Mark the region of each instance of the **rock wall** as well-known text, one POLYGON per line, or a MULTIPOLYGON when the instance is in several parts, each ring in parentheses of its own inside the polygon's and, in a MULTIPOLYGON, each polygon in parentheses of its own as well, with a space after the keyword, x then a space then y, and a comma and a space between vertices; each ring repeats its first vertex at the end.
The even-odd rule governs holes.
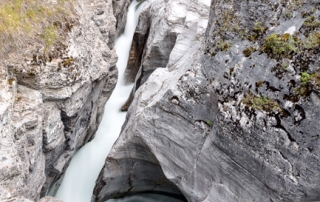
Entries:
MULTIPOLYGON (((163 96, 162 90, 174 85, 175 81, 186 71, 178 65, 186 66, 190 65, 197 56, 201 46, 201 42, 204 38, 206 29, 208 22, 210 1, 199 1, 191 3, 188 1, 149 1, 141 15, 135 36, 139 36, 135 39, 146 41, 146 45, 137 41, 133 43, 130 58, 134 59, 132 55, 136 43, 142 44, 145 48, 143 52, 143 63, 148 63, 148 65, 141 65, 139 72, 148 71, 151 75, 145 85, 142 85, 135 94, 136 97, 144 96, 143 99, 134 99, 121 134, 107 158, 105 167, 100 174, 94 192, 95 197, 97 201, 104 201, 110 198, 123 196, 123 195, 149 191, 158 192, 175 196, 184 199, 176 185, 167 175, 166 170, 163 166, 162 161, 172 160, 163 156, 160 159, 158 154, 154 152, 155 146, 148 141, 152 139, 158 140, 164 144, 168 144, 168 139, 157 133, 157 128, 163 132, 169 130, 169 128, 163 129, 160 124, 159 127, 155 126, 156 122, 149 120, 155 123, 151 124, 142 118, 144 109, 154 99, 158 99, 163 96), (143 19, 151 19, 150 21, 146 21, 147 25, 143 25, 143 19), (148 36, 148 40, 143 39, 145 35, 148 36), (135 127, 131 128, 135 124, 139 129, 135 127), (157 69, 153 74, 150 73, 157 69), (150 85, 146 85, 150 81, 150 85)), ((146 81, 149 75, 137 73, 136 80, 142 76, 146 81)), ((167 120, 162 124, 168 124, 171 120, 167 120)), ((159 112, 153 111, 152 113, 157 116, 159 112)), ((128 67, 136 68, 137 64, 128 67)), ((177 154, 177 149, 172 155, 177 154)), ((171 128, 171 124, 166 126, 171 128)))
POLYGON ((319 127, 320 103, 319 85, 320 77, 320 24, 319 20, 320 6, 319 1, 282 1, 278 0, 266 1, 212 1, 209 15, 209 5, 204 1, 191 2, 170 0, 165 1, 150 1, 151 25, 143 53, 140 70, 156 69, 136 91, 120 136, 113 147, 99 176, 94 193, 98 202, 114 196, 125 195, 134 191, 152 191, 154 187, 165 189, 169 181, 174 185, 165 193, 177 193, 176 186, 189 201, 320 201, 320 195, 320 147, 319 127), (172 27, 179 27, 182 32, 177 32, 177 38, 172 50, 165 53, 169 55, 169 62, 165 65, 155 65, 151 61, 159 58, 148 58, 155 40, 159 44, 167 44, 170 40, 157 36, 168 32, 160 22, 167 22, 172 27), (166 179, 141 186, 137 182, 155 182, 154 172, 161 174, 160 167, 166 179), (203 34, 208 18, 209 22, 205 35, 203 34), (183 7, 186 12, 180 12, 183 7))
POLYGON ((131 0, 114 0, 113 2, 112 0, 113 6, 113 12, 116 19, 116 37, 118 37, 124 32, 127 16, 128 9, 130 4, 133 1, 131 0))
MULTIPOLYGON (((104 106, 117 82, 117 72, 116 65, 117 57, 113 47, 116 34, 116 20, 113 14, 112 0, 94 0, 88 1, 81 0, 74 2, 75 16, 59 24, 65 31, 63 38, 49 50, 45 50, 44 46, 39 42, 31 45, 27 43, 19 50, 9 53, 1 62, 0 74, 1 78, 0 89, 0 139, 0 202, 38 200, 40 196, 44 196, 65 171, 71 159, 79 148, 92 139, 103 116, 104 106)), ((51 198, 46 198, 41 201, 56 201, 51 198)))

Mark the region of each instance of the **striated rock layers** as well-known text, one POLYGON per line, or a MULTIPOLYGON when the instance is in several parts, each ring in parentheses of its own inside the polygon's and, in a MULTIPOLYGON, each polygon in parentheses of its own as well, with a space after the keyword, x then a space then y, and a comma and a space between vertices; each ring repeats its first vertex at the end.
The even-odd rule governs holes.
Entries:
POLYGON ((150 6, 146 7, 147 21, 139 23, 136 34, 148 36, 143 48, 141 65, 135 78, 136 91, 120 136, 111 151, 97 181, 94 193, 98 201, 133 193, 148 191, 156 191, 173 194, 182 193, 188 201, 320 201, 320 128, 319 124, 320 108, 320 21, 320 5, 318 1, 282 1, 278 0, 266 1, 212 1, 210 9, 207 1, 159 0, 150 2, 150 6), (171 41, 174 32, 176 37, 172 46, 171 41), (139 87, 138 81, 147 80, 139 87), (152 72, 148 79, 142 76, 152 72))
MULTIPOLYGON (((115 66, 117 58, 114 48, 115 30, 116 20, 113 14, 112 0, 97 0, 87 1, 81 0, 74 3, 74 8, 77 16, 65 24, 61 23, 55 25, 65 27, 65 37, 57 43, 49 50, 45 50, 41 44, 26 45, 26 47, 10 53, 1 63, 0 74, 0 139, 0 202, 38 200, 40 196, 44 196, 52 185, 64 172, 74 154, 79 148, 92 139, 102 118, 104 106, 117 82, 117 70, 115 66)), ((60 201, 55 199, 46 197, 40 201, 60 201)))

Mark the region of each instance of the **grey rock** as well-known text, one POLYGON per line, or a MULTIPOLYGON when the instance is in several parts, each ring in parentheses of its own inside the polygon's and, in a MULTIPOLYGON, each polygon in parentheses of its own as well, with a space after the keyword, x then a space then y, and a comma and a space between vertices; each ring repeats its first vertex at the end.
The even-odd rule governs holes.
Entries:
POLYGON ((127 16, 128 8, 132 0, 115 0, 111 3, 113 3, 113 12, 116 19, 116 37, 118 37, 124 32, 127 16))
MULTIPOLYGON (((303 41, 311 33, 319 32, 319 26, 312 31, 305 22, 310 16, 319 19, 319 4, 315 1, 301 1, 294 5, 290 2, 274 0, 275 1, 213 1, 210 10, 210 17, 203 15, 209 22, 205 36, 198 32, 193 36, 195 26, 185 26, 184 21, 176 21, 189 34, 178 34, 176 43, 171 52, 166 68, 157 68, 136 91, 120 136, 111 151, 97 181, 95 193, 99 202, 114 195, 114 189, 118 190, 117 195, 131 193, 120 187, 130 187, 141 180, 147 180, 148 175, 137 175, 133 178, 128 175, 135 164, 145 160, 145 169, 158 169, 147 167, 148 163, 159 164, 166 178, 178 188, 188 201, 319 201, 320 174, 319 121, 319 106, 320 98, 317 81, 312 78, 305 84, 300 80, 303 72, 319 74, 319 47, 305 51, 292 52, 288 55, 275 56, 267 52, 264 46, 268 37, 273 33, 284 34, 293 24, 299 32, 295 34, 303 41), (247 56, 243 52, 250 46, 258 49, 247 56), (257 31, 257 21, 267 28, 262 33, 257 31), (263 97, 268 100, 266 104, 260 105, 255 102, 263 97), (282 63, 289 63, 289 71, 283 70, 282 63), (286 13, 292 11, 292 16, 286 13), (298 88, 306 90, 301 92, 298 88)), ((163 7, 169 10, 184 4, 183 1, 171 1, 163 7)), ((142 66, 147 63, 146 69, 153 67, 147 57, 143 57, 142 66)), ((161 33, 162 25, 155 28, 151 26, 150 33, 161 33)), ((143 191, 152 191, 152 185, 144 187, 143 191)), ((198 4, 194 10, 206 12, 198 4)), ((176 193, 174 187, 166 192, 176 193)), ((157 0, 151 8, 161 4, 157 0)), ((187 8, 192 8, 193 4, 189 2, 187 8)), ((202 24, 197 17, 196 23, 202 24)), ((151 53, 145 50, 144 55, 151 53)))
MULTIPOLYGON (((146 30, 141 19, 149 19, 145 15, 151 14, 156 16, 152 21, 149 32, 158 37, 158 42, 149 35, 147 43, 151 45, 156 50, 159 46, 163 47, 163 52, 157 52, 159 59, 151 57, 149 52, 149 56, 142 60, 155 65, 150 67, 155 69, 159 67, 150 77, 146 83, 139 88, 135 95, 139 97, 143 95, 142 99, 134 99, 132 106, 128 112, 128 117, 119 138, 115 144, 106 161, 106 165, 99 175, 96 186, 94 190, 95 200, 100 201, 115 197, 119 197, 128 194, 138 193, 148 191, 158 192, 172 195, 183 198, 180 191, 172 180, 167 175, 166 170, 161 162, 159 162, 159 156, 154 155, 152 148, 157 149, 149 144, 149 140, 145 140, 144 138, 150 139, 147 134, 152 131, 160 138, 162 136, 157 133, 157 129, 167 132, 170 128, 164 129, 158 128, 153 124, 149 125, 149 122, 139 118, 139 110, 143 110, 141 106, 146 106, 154 99, 160 99, 163 95, 161 90, 171 86, 176 81, 168 79, 168 75, 178 79, 186 70, 184 69, 170 72, 165 68, 169 62, 172 66, 172 70, 178 62, 184 61, 189 65, 191 59, 189 56, 197 53, 201 46, 201 42, 205 35, 206 25, 208 21, 209 10, 209 6, 201 2, 189 3, 188 1, 172 2, 168 5, 163 1, 155 1, 149 3, 150 7, 144 7, 151 10, 142 13, 137 30, 146 30), (177 34, 175 38, 176 44, 171 41, 167 41, 169 34, 162 34, 172 32, 172 27, 168 26, 161 27, 156 23, 165 22, 171 20, 177 34), (181 13, 168 12, 164 14, 166 6, 170 7, 179 6, 185 9, 182 16, 175 16, 181 13), (132 123, 138 126, 145 123, 144 127, 140 127, 143 132, 146 136, 140 136, 140 129, 133 128, 129 135, 128 131, 132 123), (193 18, 195 8, 201 7, 202 12, 196 14, 200 18, 193 18), (181 22, 179 18, 186 18, 185 26, 173 23, 181 22), (165 45, 161 46, 161 42, 170 44, 173 43, 171 47, 165 45), (182 58, 176 63, 170 58, 182 58), (137 115, 138 120, 130 118, 137 115), (189 46, 182 46, 182 44, 189 44, 189 46), (142 92, 147 93, 142 95, 142 92)), ((164 161, 168 157, 168 161, 172 155, 160 159, 164 161)), ((168 142, 162 139, 161 142, 167 144, 168 142)), ((152 113, 157 116, 157 112, 153 111, 152 113)), ((176 149, 173 155, 178 154, 176 149)), ((151 49, 146 44, 146 48, 151 49)), ((164 124, 168 124, 167 120, 164 124)))
POLYGON ((197 32, 202 33, 205 29, 206 25, 195 22, 196 17, 202 18, 206 13, 202 8, 197 11, 190 11, 195 8, 189 8, 189 2, 181 2, 177 4, 173 2, 169 3, 171 7, 166 7, 168 2, 160 1, 146 1, 148 2, 140 16, 138 25, 135 32, 126 71, 126 82, 131 83, 134 79, 134 86, 130 95, 122 110, 126 111, 132 101, 135 91, 145 82, 155 69, 160 68, 171 68, 176 61, 180 59, 183 54, 186 53, 186 47, 190 47, 190 44, 183 44, 183 37, 187 37, 187 42, 192 43, 190 39, 197 40, 201 34, 197 37, 197 32), (185 33, 183 25, 187 27, 186 29, 193 30, 185 33), (171 51, 178 52, 170 55, 171 51), (186 16, 193 19, 188 20, 186 16), (169 56, 170 57, 171 65, 169 62, 169 56))
MULTIPOLYGON (((26 195, 31 198, 36 198, 42 187, 41 187, 45 180, 44 170, 45 166, 45 155, 41 152, 42 146, 42 118, 41 114, 42 106, 42 97, 40 93, 34 90, 21 86, 17 86, 16 83, 8 88, 1 88, 7 90, 7 94, 11 92, 11 100, 2 100, 2 102, 12 103, 13 105, 7 106, 6 110, 2 112, 2 117, 1 115, 3 126, 1 132, 1 174, 0 180, 1 192, 0 197, 2 201, 5 201, 19 197, 21 195, 26 195), (15 91, 12 89, 16 87, 15 91)), ((2 83, 2 87, 7 84, 2 83)))
POLYGON ((62 202, 64 201, 48 196, 46 197, 45 197, 38 201, 39 202, 62 202))
MULTIPOLYGON (((113 14, 112 0, 74 1, 74 9, 77 16, 71 19, 72 29, 65 36, 61 42, 54 45, 46 54, 41 43, 36 43, 8 54, 1 64, 0 73, 1 80, 0 87, 0 184, 0 201, 36 201, 47 194, 51 188, 64 172, 77 150, 93 138, 104 113, 104 106, 111 94, 117 81, 117 70, 116 66, 117 56, 113 48, 116 32, 116 20, 113 14)), ((40 201, 59 201, 59 200, 48 197, 40 201)))
POLYGON ((151 17, 148 9, 146 9, 140 14, 138 24, 134 33, 132 44, 130 50, 128 62, 125 73, 125 81, 128 85, 128 83, 133 83, 139 70, 144 50, 145 49, 149 33, 151 24, 151 17))

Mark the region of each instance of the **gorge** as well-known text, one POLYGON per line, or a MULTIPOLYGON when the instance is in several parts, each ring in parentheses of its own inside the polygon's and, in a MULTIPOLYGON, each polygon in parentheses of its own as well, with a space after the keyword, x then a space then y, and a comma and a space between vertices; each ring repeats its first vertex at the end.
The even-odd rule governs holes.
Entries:
MULTIPOLYGON (((131 85, 125 85, 124 78, 124 74, 128 59, 133 36, 138 19, 141 8, 135 9, 137 2, 133 1, 129 6, 125 28, 123 33, 117 40, 115 44, 115 49, 118 56, 117 69, 118 67, 118 82, 112 94, 105 107, 105 112, 97 132, 94 139, 81 148, 73 158, 66 172, 61 185, 55 197, 56 197, 66 202, 84 202, 91 201, 92 194, 95 182, 102 167, 106 156, 107 156, 113 144, 120 133, 121 127, 125 119, 126 113, 120 111, 121 107, 128 97, 133 86, 131 85)), ((153 201, 164 201, 162 200, 179 201, 177 200, 155 195, 141 195, 139 200, 153 201)), ((129 200, 137 200, 135 197, 129 200)))
MULTIPOLYGON (((52 20, 41 24, 52 23, 62 37, 49 48, 44 45, 45 39, 28 39, 25 43, 15 42, 19 49, 8 46, 1 59, 0 86, 0 202, 22 201, 60 202, 58 198, 49 197, 57 190, 59 183, 64 180, 56 196, 66 201, 102 201, 129 196, 142 201, 138 194, 153 192, 176 197, 189 201, 227 202, 232 201, 320 201, 320 118, 320 3, 316 0, 249 0, 245 1, 225 0, 147 0, 140 8, 141 12, 132 40, 128 62, 117 55, 119 48, 114 42, 125 31, 125 24, 133 26, 129 20, 134 20, 129 11, 134 9, 131 1, 119 0, 70 1, 72 13, 59 22, 52 20), (115 125, 119 128, 112 133, 115 143, 103 139, 105 132, 115 125), (78 180, 73 186, 68 181, 69 175, 78 180), (100 150, 92 158, 92 150, 100 150), (124 122, 116 119, 120 113, 124 122), (93 171, 84 169, 96 165, 93 171), (116 92, 119 86, 127 88, 116 92), (127 114, 118 112, 121 107, 127 114), (75 166, 74 162, 80 162, 81 166, 75 166), (120 80, 124 77, 126 85, 120 80)), ((50 1, 47 6, 51 8, 60 5, 60 1, 50 1)), ((166 201, 175 199, 162 198, 166 201)), ((26 0, 24 6, 30 5, 26 0)))

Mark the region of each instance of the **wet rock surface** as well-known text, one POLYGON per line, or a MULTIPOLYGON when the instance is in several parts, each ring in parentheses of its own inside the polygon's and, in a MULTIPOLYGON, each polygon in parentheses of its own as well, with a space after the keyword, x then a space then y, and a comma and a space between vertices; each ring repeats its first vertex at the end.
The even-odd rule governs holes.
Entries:
MULTIPOLYGON (((165 10, 162 19, 151 16, 151 25, 136 82, 141 78, 142 73, 152 69, 153 73, 136 89, 122 132, 109 155, 97 181, 95 191, 98 201, 117 195, 125 195, 137 187, 134 182, 155 180, 142 173, 128 176, 136 165, 145 165, 142 169, 150 169, 148 173, 158 172, 160 176, 164 174, 167 180, 174 184, 168 192, 176 193, 175 185, 189 201, 320 201, 319 117, 320 113, 319 75, 320 31, 319 14, 320 4, 316 1, 296 1, 292 2, 273 0, 275 1, 213 1, 210 8, 201 1, 184 5, 183 1, 171 1, 167 3, 151 2, 150 13, 156 8, 160 11, 165 10), (180 27, 182 32, 175 31, 177 38, 172 50, 166 52, 169 56, 169 61, 159 65, 147 56, 152 53, 154 41, 160 44, 170 43, 170 39, 152 33, 168 33, 164 26, 153 27, 153 22, 161 22, 165 19, 176 19, 173 26, 180 27), (192 13, 202 11, 203 15, 198 13, 196 20, 192 20, 187 11, 185 16, 165 15, 180 6, 192 13), (210 20, 205 35, 200 27, 202 18, 210 20), (157 171, 158 164, 163 172, 157 171), (119 188, 126 187, 125 191, 119 188), (141 159, 147 162, 141 163, 141 159)), ((151 191, 153 187, 151 183, 139 191, 151 191)), ((166 180, 156 185, 168 184, 166 180)))
MULTIPOLYGON (((0 71, 1 80, 0 87, 0 169, 0 201, 36 201, 41 197, 46 195, 51 187, 65 171, 71 159, 79 148, 92 139, 103 116, 104 106, 117 82, 117 72, 116 65, 117 57, 113 47, 116 34, 115 27, 116 21, 113 15, 112 1, 105 1, 95 0, 73 2, 76 15, 71 21, 72 25, 69 31, 60 42, 54 44, 50 50, 45 50, 41 44, 34 44, 18 51, 12 52, 2 60, 0 71)), ((40 201, 60 201, 53 198, 47 197, 40 201)))

